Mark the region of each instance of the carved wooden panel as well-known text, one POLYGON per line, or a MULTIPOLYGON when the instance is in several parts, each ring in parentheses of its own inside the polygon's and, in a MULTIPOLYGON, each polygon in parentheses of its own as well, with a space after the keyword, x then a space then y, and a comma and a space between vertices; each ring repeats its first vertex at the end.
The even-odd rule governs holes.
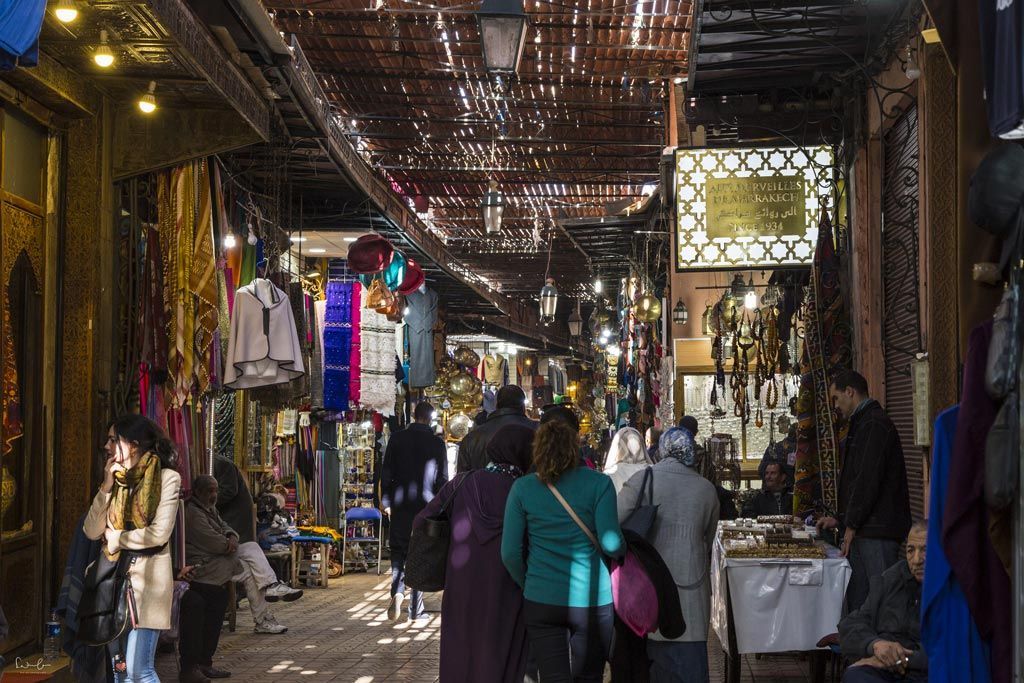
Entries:
POLYGON ((41 282, 45 276, 44 243, 45 239, 43 218, 4 201, 2 221, 2 247, 0 251, 2 255, 2 269, 3 279, 6 283, 17 257, 23 249, 27 254, 37 277, 41 282))
POLYGON ((0 642, 0 652, 8 652, 33 643, 39 635, 42 627, 38 617, 41 597, 42 568, 38 565, 37 538, 24 543, 24 547, 14 551, 5 551, 0 560, 0 575, 3 579, 0 583, 0 602, 10 626, 10 633, 7 639, 0 642))

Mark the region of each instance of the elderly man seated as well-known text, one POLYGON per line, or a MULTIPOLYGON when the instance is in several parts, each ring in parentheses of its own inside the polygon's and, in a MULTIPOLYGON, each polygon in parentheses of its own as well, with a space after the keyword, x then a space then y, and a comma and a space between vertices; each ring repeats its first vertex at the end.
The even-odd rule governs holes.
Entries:
POLYGON ((919 616, 927 537, 927 523, 918 521, 911 528, 906 541, 905 559, 871 579, 869 596, 861 608, 845 617, 839 624, 840 645, 844 655, 855 663, 843 675, 843 683, 860 683, 899 682, 926 683, 928 679, 928 658, 921 645, 919 616))
POLYGON ((762 489, 743 506, 743 517, 752 518, 763 516, 793 515, 793 497, 789 490, 789 480, 787 472, 781 463, 772 461, 764 469, 762 489))

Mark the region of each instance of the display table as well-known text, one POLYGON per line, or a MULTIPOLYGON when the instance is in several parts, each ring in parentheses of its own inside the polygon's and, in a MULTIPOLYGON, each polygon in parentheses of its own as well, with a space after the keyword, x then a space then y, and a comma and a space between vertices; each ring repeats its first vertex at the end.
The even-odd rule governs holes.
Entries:
POLYGON ((838 550, 827 545, 827 559, 728 558, 719 532, 712 551, 711 578, 712 593, 711 624, 728 656, 727 681, 739 681, 740 654, 816 651, 819 639, 836 632, 841 617, 844 597, 851 573, 849 561, 838 556, 838 550))

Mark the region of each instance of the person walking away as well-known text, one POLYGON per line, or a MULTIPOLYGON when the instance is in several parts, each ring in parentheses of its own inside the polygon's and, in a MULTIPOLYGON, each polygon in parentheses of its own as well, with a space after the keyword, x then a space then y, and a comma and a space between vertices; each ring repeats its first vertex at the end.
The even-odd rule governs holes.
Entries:
POLYGON ((460 443, 457 461, 457 472, 466 472, 484 468, 489 463, 487 446, 499 429, 510 424, 525 426, 535 430, 538 424, 526 416, 526 396, 522 389, 515 385, 507 385, 498 390, 496 397, 496 410, 488 414, 485 421, 472 429, 460 443))
MULTIPOLYGON (((278 622, 267 603, 266 592, 277 579, 261 551, 262 562, 251 564, 240 559, 239 534, 221 518, 216 506, 219 493, 217 480, 209 475, 199 475, 193 483, 193 496, 189 499, 185 512, 186 534, 186 564, 194 567, 192 574, 194 583, 223 587, 229 580, 243 583, 254 621, 254 634, 284 634, 289 629, 278 622)), ((209 666, 205 661, 198 665, 209 666)))
MULTIPOLYGON (((256 508, 244 476, 232 460, 219 455, 214 458, 214 475, 218 484, 216 502, 217 509, 223 520, 238 536, 237 557, 256 578, 258 587, 263 591, 265 600, 272 603, 280 600, 291 602, 302 597, 304 591, 295 589, 280 581, 271 567, 262 548, 256 541, 256 508)), ((257 614, 253 611, 254 621, 258 623, 257 614)), ((253 610, 253 604, 251 600, 249 609, 253 610)))
POLYGON ((436 515, 450 501, 448 509, 452 528, 461 530, 451 538, 442 603, 440 650, 440 683, 464 683, 470 681, 486 681, 490 683, 522 683, 526 667, 527 645, 522 591, 509 575, 501 559, 501 542, 506 502, 514 482, 531 469, 534 429, 523 425, 511 424, 499 429, 488 445, 489 462, 485 469, 459 475, 447 484, 417 517, 414 526, 421 524, 425 518, 436 515))
POLYGON ((83 529, 89 540, 103 540, 103 553, 114 562, 122 552, 158 550, 154 554, 138 555, 130 575, 137 615, 135 628, 128 634, 124 653, 126 670, 114 672, 117 683, 160 683, 153 665, 159 632, 170 628, 174 576, 168 542, 174 529, 182 479, 174 468, 176 460, 175 447, 155 423, 141 415, 126 415, 118 418, 109 426, 103 479, 86 516, 83 529))
POLYGON ((839 624, 840 645, 844 656, 855 663, 844 672, 843 683, 928 683, 928 657, 922 646, 920 631, 920 607, 925 567, 927 539, 927 522, 914 523, 906 539, 904 559, 872 579, 867 599, 857 611, 848 615, 839 624))
POLYGON ((618 430, 613 437, 605 463, 604 472, 612 480, 613 486, 618 495, 623 486, 636 472, 642 471, 655 463, 650 456, 639 431, 630 427, 625 427, 618 430))
MULTIPOLYGON (((719 502, 715 486, 698 472, 698 451, 690 431, 673 427, 662 435, 658 446, 663 459, 652 468, 653 502, 658 511, 649 539, 669 567, 676 585, 686 627, 685 634, 674 640, 667 640, 658 632, 649 636, 647 644, 651 683, 709 683, 707 637, 710 615, 710 556, 719 518, 719 502)), ((647 503, 646 493, 641 491, 645 472, 641 471, 634 474, 623 487, 618 499, 618 519, 624 522, 634 510, 638 500, 647 503)))
POLYGON ((789 488, 790 482, 786 471, 781 463, 772 461, 765 467, 761 490, 743 506, 743 518, 755 518, 763 516, 793 515, 793 496, 789 488))
MULTIPOLYGON (((381 470, 381 500, 384 511, 390 518, 389 541, 392 570, 391 600, 388 609, 388 616, 393 622, 400 617, 405 599, 404 567, 414 519, 435 496, 447 481, 447 457, 444 441, 435 435, 430 425, 434 414, 433 405, 422 401, 414 408, 414 422, 405 429, 392 435, 386 449, 381 470)), ((421 591, 411 590, 408 614, 410 620, 426 618, 421 591)))
POLYGON ((647 448, 650 459, 655 463, 660 461, 661 457, 658 451, 658 446, 660 438, 662 434, 662 430, 655 427, 649 427, 645 433, 645 445, 647 448))
POLYGON ((848 612, 858 609, 867 597, 871 578, 880 574, 899 560, 900 546, 911 525, 908 486, 903 452, 896 428, 877 401, 869 397, 866 379, 855 371, 847 370, 837 374, 831 383, 830 394, 838 411, 849 421, 838 491, 838 517, 823 517, 816 522, 819 529, 839 529, 842 538, 841 549, 842 555, 849 558, 852 572, 846 595, 848 612))
POLYGON ((539 427, 532 447, 535 473, 519 478, 512 487, 506 506, 501 551, 502 559, 512 578, 523 588, 525 620, 532 656, 544 683, 601 683, 610 647, 614 625, 610 577, 603 556, 622 557, 626 548, 618 523, 615 493, 609 477, 579 464, 578 434, 561 420, 553 420, 539 427), (559 501, 555 491, 594 534, 602 547, 597 548, 559 501))

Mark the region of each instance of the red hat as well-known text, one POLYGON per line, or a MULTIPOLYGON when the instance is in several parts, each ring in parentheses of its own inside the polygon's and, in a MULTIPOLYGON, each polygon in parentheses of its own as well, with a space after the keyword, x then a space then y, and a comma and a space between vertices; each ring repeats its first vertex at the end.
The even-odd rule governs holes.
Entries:
POLYGON ((425 281, 425 275, 422 269, 413 259, 409 258, 406 263, 405 275, 397 291, 403 295, 407 295, 417 290, 425 281))
POLYGON ((368 234, 361 237, 349 247, 348 256, 349 268, 357 274, 368 274, 380 272, 390 263, 394 252, 392 245, 384 238, 376 234, 368 234))

